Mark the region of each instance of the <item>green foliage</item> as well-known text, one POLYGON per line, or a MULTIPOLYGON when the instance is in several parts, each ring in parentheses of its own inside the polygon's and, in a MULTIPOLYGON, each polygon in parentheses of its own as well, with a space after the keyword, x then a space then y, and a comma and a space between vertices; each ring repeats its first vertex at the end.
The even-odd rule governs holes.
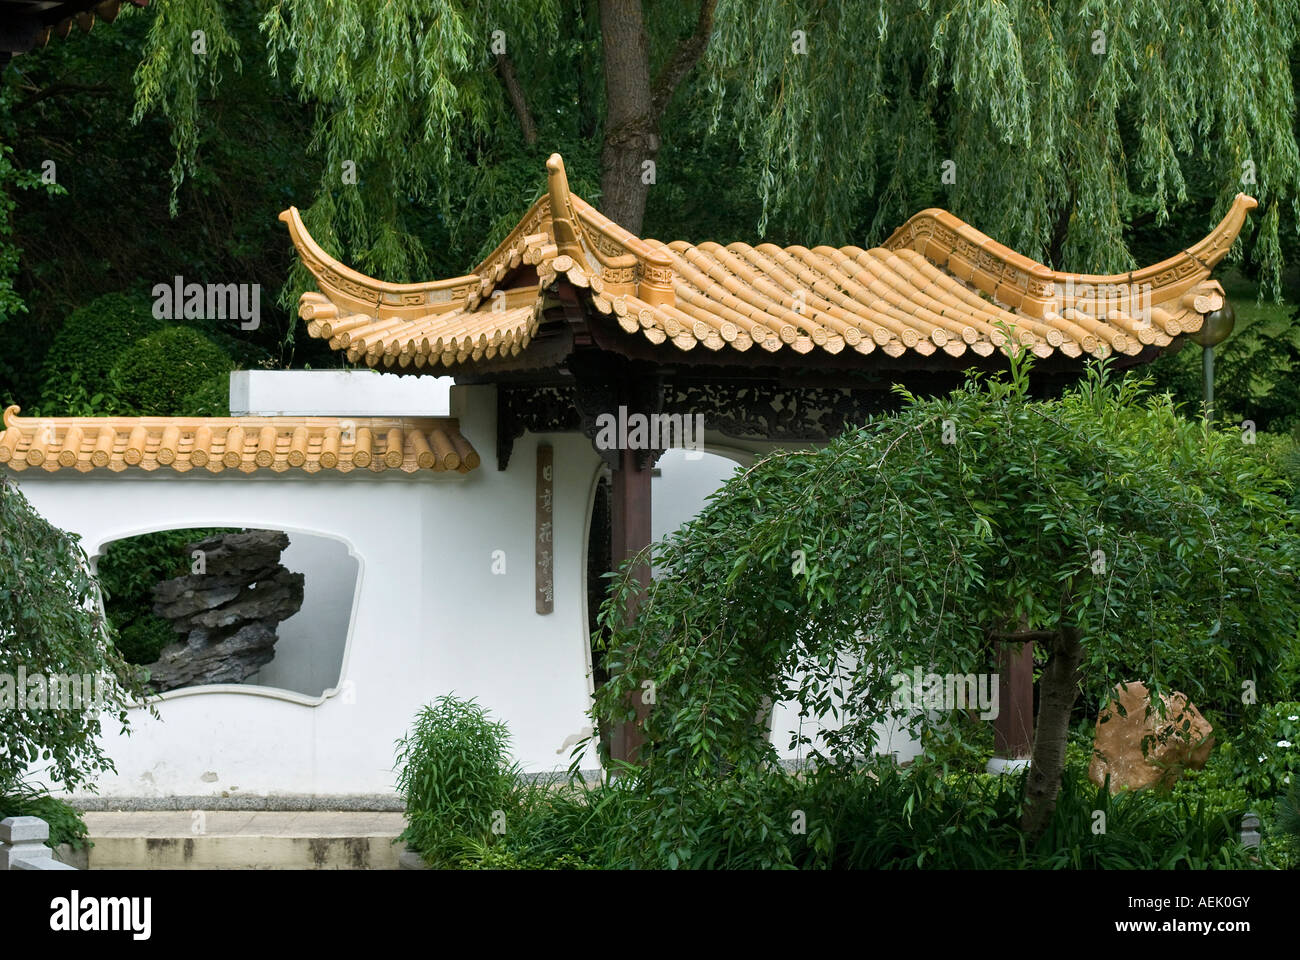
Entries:
POLYGON ((219 417, 230 417, 229 397, 230 381, 229 372, 223 372, 202 382, 183 401, 183 413, 188 416, 219 417))
POLYGON ((182 529, 164 531, 116 540, 107 545, 97 564, 98 578, 107 603, 111 603, 149 593, 157 583, 187 573, 190 561, 185 551, 186 545, 222 531, 216 530, 182 529))
POLYGON ((589 789, 581 783, 526 782, 516 778, 506 805, 506 830, 503 834, 465 838, 459 848, 454 865, 467 869, 628 869, 636 865, 636 846, 631 841, 640 812, 648 800, 632 783, 616 781, 589 789))
POLYGON ((47 353, 41 374, 42 388, 40 414, 45 415, 110 415, 120 413, 122 409, 116 399, 103 393, 109 386, 109 374, 117 360, 139 342, 162 329, 165 323, 153 317, 151 302, 142 295, 114 293, 98 297, 69 314, 47 353))
POLYGON ((192 415, 213 404, 211 382, 229 372, 233 365, 231 358, 210 340, 197 331, 187 327, 167 327, 146 337, 122 353, 113 366, 109 379, 121 404, 135 415, 192 415))
POLYGON ((509 732, 505 724, 494 721, 473 699, 466 701, 447 695, 422 708, 409 734, 398 742, 398 789, 405 801, 408 824, 400 838, 435 866, 454 861, 468 839, 483 841, 491 836, 495 811, 503 811, 518 774, 509 761, 509 732))
POLYGON ((966 711, 952 711, 944 714, 939 722, 930 724, 923 729, 921 738, 924 758, 936 764, 946 772, 950 770, 978 771, 983 769, 994 753, 993 729, 991 724, 966 711))
POLYGON ((1286 793, 1277 803, 1276 816, 1276 831, 1284 839, 1293 858, 1293 866, 1300 867, 1300 778, 1293 777, 1286 793))
POLYGON ((137 103, 132 119, 137 124, 150 106, 160 105, 173 120, 172 141, 176 154, 171 173, 173 187, 171 213, 177 213, 177 193, 187 172, 192 172, 200 137, 196 127, 199 97, 205 93, 214 93, 228 58, 236 71, 240 69, 237 42, 228 28, 218 0, 178 0, 159 7, 150 28, 146 48, 149 53, 134 73, 137 103), (197 49, 195 45, 201 42, 204 49, 197 49))
POLYGON ((1258 797, 1269 797, 1281 792, 1293 781, 1300 778, 1300 701, 1285 701, 1260 705, 1258 716, 1250 726, 1242 744, 1237 772, 1239 779, 1258 797))
MULTIPOLYGON (((655 236, 705 238, 682 229, 703 225, 710 239, 779 235, 798 243, 875 243, 924 206, 943 205, 1023 253, 1078 270, 1121 271, 1134 266, 1126 232, 1133 225, 1178 226, 1177 246, 1191 242, 1243 188, 1264 204, 1250 251, 1271 291, 1280 291, 1283 234, 1292 234, 1300 161, 1295 139, 1292 57, 1299 7, 1291 0, 1183 11, 1170 0, 1144 0, 1119 12, 1084 0, 999 3, 933 0, 906 8, 884 0, 855 5, 759 0, 722 0, 701 67, 683 83, 658 128, 664 142, 652 204, 655 236)), ((602 137, 603 85, 600 25, 589 4, 551 0, 432 0, 395 4, 374 0, 251 0, 226 6, 205 0, 173 0, 167 11, 154 12, 137 79, 136 121, 159 115, 170 124, 176 157, 173 179, 197 176, 205 127, 223 118, 197 104, 224 99, 215 82, 283 87, 312 105, 310 134, 298 140, 318 179, 305 220, 329 251, 373 274, 401 282, 457 272, 470 264, 468 249, 537 192, 541 156, 560 148, 570 162, 595 163, 602 137), (503 39, 538 128, 538 144, 524 145, 497 71, 491 43, 503 39), (195 27, 208 31, 208 57, 186 56, 195 27)), ((652 72, 663 66, 694 27, 698 5, 651 3, 644 19, 652 72)), ((305 279, 298 270, 289 289, 295 297, 305 279)))
MULTIPOLYGON (((129 619, 124 627, 119 628, 118 646, 125 660, 129 663, 143 665, 155 663, 160 657, 162 650, 169 645, 179 642, 180 638, 168 622, 148 611, 129 619)), ((122 613, 109 610, 110 620, 126 616, 122 613)))
MULTIPOLYGON (((13 214, 17 204, 11 191, 32 189, 41 185, 40 177, 32 171, 20 169, 13 164, 13 148, 0 141, 0 324, 26 311, 26 306, 14 287, 13 280, 18 268, 19 257, 22 251, 13 240, 13 214)), ((57 193, 59 188, 52 183, 44 187, 51 193, 57 193)))
MULTIPOLYGON (((1239 813, 1245 813, 1257 799, 1265 799, 1267 795, 1257 792, 1258 781, 1249 775, 1254 772, 1244 761, 1250 758, 1233 739, 1220 735, 1203 769, 1186 769, 1168 791, 1170 796, 1193 803, 1202 800, 1214 808, 1239 813)), ((1216 734, 1223 732, 1216 728, 1216 734)))
MULTIPOLYGON (((1238 328, 1230 338, 1215 348, 1215 417, 1224 426, 1250 421, 1255 430, 1284 433, 1300 425, 1300 329, 1295 316, 1282 315, 1262 319, 1238 328)), ((1188 342, 1179 352, 1156 360, 1149 371, 1158 389, 1168 390, 1190 415, 1199 415, 1203 403, 1202 348, 1188 342)))
MULTIPOLYGON (((827 765, 795 775, 777 766, 685 783, 651 784, 635 773, 598 783, 526 781, 505 762, 505 732, 471 702, 445 698, 426 709, 403 745, 399 762, 409 824, 402 838, 435 866, 485 870, 610 869, 1242 869, 1261 865, 1238 844, 1238 823, 1249 804, 1226 762, 1213 763, 1168 791, 1125 791, 1114 797, 1086 780, 1090 747, 1072 741, 1059 801, 1049 829, 1030 845, 1018 828, 1024 797, 1024 775, 994 777, 959 769, 929 755, 903 770, 885 756, 849 765, 827 765), (673 810, 678 835, 654 837, 666 808, 673 810), (490 829, 493 810, 500 811, 501 831, 490 829)), ((1267 844, 1260 852, 1265 866, 1275 865, 1267 844)))
POLYGON ((505 808, 507 830, 500 836, 463 836, 446 845, 455 852, 440 864, 473 869, 1241 869, 1258 866, 1238 843, 1239 805, 1151 791, 1111 795, 1089 783, 1081 770, 1071 764, 1052 823, 1039 842, 1027 845, 1018 827, 1025 778, 964 773, 946 775, 934 763, 901 770, 886 758, 877 758, 856 767, 826 767, 798 775, 776 768, 671 792, 650 791, 633 776, 587 787, 577 783, 516 785, 505 808), (684 804, 681 844, 647 843, 647 836, 664 804, 684 804))
MULTIPOLYGON (((650 742, 643 774, 651 790, 688 791, 727 776, 747 776, 775 761, 774 748, 753 731, 764 698, 794 702, 808 716, 823 716, 841 702, 845 724, 801 745, 813 760, 847 762, 872 750, 875 722, 891 716, 918 727, 925 718, 892 701, 891 675, 914 667, 953 674, 983 673, 991 658, 991 632, 1076 628, 1082 633, 1084 689, 1096 703, 1120 680, 1141 679, 1158 693, 1176 686, 1196 700, 1203 688, 1239 695, 1243 680, 1254 681, 1261 701, 1277 698, 1278 637, 1295 637, 1300 610, 1295 571, 1300 546, 1279 484, 1233 431, 1216 432, 1180 417, 1167 399, 1107 377, 1100 365, 1058 400, 1030 401, 1024 362, 1016 362, 1009 382, 971 382, 944 399, 908 399, 898 416, 875 418, 817 451, 777 452, 735 476, 691 523, 652 548, 659 571, 630 624, 624 611, 639 587, 625 564, 602 611, 613 678, 597 694, 594 715, 605 724, 631 719, 629 701, 647 677, 656 683, 656 704, 643 725, 650 742), (955 442, 944 443, 945 422, 955 442)), ((664 803, 646 842, 674 844, 683 860, 694 856, 681 834, 688 803, 664 803)))
POLYGON ((1245 869, 1256 865, 1239 841, 1241 809, 1217 807, 1203 798, 1173 797, 1157 791, 1122 791, 1116 796, 1083 780, 1065 780, 1053 824, 1030 853, 1031 864, 1047 869, 1245 869), (1097 810, 1104 815, 1105 834, 1094 833, 1097 810))
POLYGON ((88 417, 113 416, 120 410, 117 399, 100 389, 94 391, 83 381, 80 372, 72 371, 65 382, 51 385, 44 401, 31 411, 31 415, 84 416, 88 417))
POLYGON ((18 784, 12 793, 0 794, 0 820, 10 817, 33 816, 44 820, 49 826, 49 837, 45 845, 53 848, 65 843, 76 851, 93 845, 89 839, 86 825, 80 811, 63 801, 26 784, 18 784))
POLYGON ((11 793, 30 762, 47 764, 47 776, 70 791, 92 782, 97 773, 114 768, 99 742, 103 717, 114 717, 127 728, 127 707, 144 696, 140 675, 124 661, 115 645, 112 627, 103 619, 86 555, 74 537, 54 527, 34 511, 24 496, 7 477, 0 476, 0 675, 15 679, 21 666, 27 675, 96 675, 102 681, 103 709, 0 709, 0 740, 6 747, 0 754, 0 794, 11 793))
POLYGON ((940 868, 945 869, 1194 869, 1248 866, 1247 858, 1238 849, 1231 817, 1206 805, 1169 800, 1151 793, 1122 793, 1114 798, 1073 771, 1064 778, 1054 818, 1041 839, 1027 847, 1018 827, 1024 777, 963 774, 940 779, 926 766, 905 774, 884 763, 866 773, 830 774, 824 786, 813 777, 810 788, 808 848, 817 865, 856 869, 940 868))
MULTIPOLYGON (((186 179, 177 197, 185 216, 167 216, 176 152, 167 120, 157 116, 131 124, 135 90, 132 78, 155 18, 177 8, 171 3, 142 10, 127 5, 112 26, 25 54, 0 76, 0 142, 12 146, 15 165, 41 174, 47 161, 57 164, 57 194, 40 190, 10 191, 19 204, 13 215, 13 244, 23 249, 13 283, 29 310, 20 323, 0 324, 0 393, 30 412, 43 394, 42 359, 68 315, 102 294, 129 289, 147 291, 180 275, 187 282, 258 283, 264 292, 260 327, 246 332, 230 321, 224 327, 249 355, 216 338, 217 329, 202 329, 246 368, 290 362, 279 346, 293 316, 276 305, 273 293, 285 282, 293 256, 276 213, 290 203, 302 203, 321 171, 304 153, 313 114, 264 69, 222 70, 222 82, 215 95, 205 80, 198 93, 204 120, 197 143, 202 166, 186 179)), ((266 5, 258 0, 222 0, 221 9, 241 49, 262 47, 256 25, 266 5)), ((189 35, 173 52, 181 69, 207 70, 214 58, 192 55, 189 35)), ((331 354, 323 342, 300 343, 293 362, 316 361, 331 354)), ((89 397, 108 389, 106 379, 82 377, 89 397)))
MULTIPOLYGON (((484 162, 505 140, 514 149, 519 140, 489 47, 495 30, 502 30, 511 53, 534 52, 533 64, 520 63, 521 82, 558 75, 546 58, 570 56, 557 24, 562 5, 551 0, 499 3, 429 0, 400 4, 363 0, 340 4, 324 0, 287 0, 240 5, 236 15, 210 0, 178 0, 152 24, 137 78, 136 121, 158 111, 171 123, 177 156, 174 182, 196 172, 199 139, 198 92, 207 92, 226 64, 242 69, 238 19, 261 17, 247 41, 264 45, 265 66, 250 65, 272 83, 290 85, 301 99, 315 104, 313 128, 296 148, 311 155, 320 177, 314 199, 294 196, 315 236, 362 268, 396 279, 418 279, 430 269, 429 251, 437 248, 420 237, 430 213, 445 222, 433 229, 456 237, 462 215, 480 216, 490 195, 490 217, 504 214, 503 202, 519 213, 520 193, 513 188, 506 197, 499 189, 509 171, 484 162), (221 40, 207 58, 188 57, 191 31, 198 27, 221 40), (208 60, 207 73, 172 69, 176 61, 208 60)), ((546 110, 538 110, 540 127, 553 134, 546 110)), ((537 191, 536 166, 527 194, 537 191)))
POLYGON ((1267 0, 1245 5, 1183 5, 1170 0, 1148 0, 1110 8, 1090 2, 936 0, 905 6, 883 0, 859 4, 721 0, 706 65, 715 122, 738 129, 744 148, 764 159, 756 185, 767 217, 782 217, 823 243, 862 242, 858 224, 869 220, 868 239, 877 241, 923 206, 942 205, 1017 251, 1077 270, 1120 272, 1134 265, 1123 237, 1126 224, 1141 215, 1162 226, 1189 197, 1189 184, 1212 203, 1210 223, 1241 189, 1260 198, 1265 208, 1253 249, 1275 293, 1283 266, 1278 217, 1297 195, 1300 160, 1295 138, 1292 57, 1300 8, 1293 0, 1267 0), (807 56, 793 49, 797 30, 806 41, 807 56), (947 161, 953 182, 939 178, 947 161))

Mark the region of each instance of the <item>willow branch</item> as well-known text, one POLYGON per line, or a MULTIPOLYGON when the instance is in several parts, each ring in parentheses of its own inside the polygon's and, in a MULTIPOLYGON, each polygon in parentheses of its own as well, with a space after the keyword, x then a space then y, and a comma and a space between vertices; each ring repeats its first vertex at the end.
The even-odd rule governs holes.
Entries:
POLYGON ((670 59, 661 69, 653 84, 652 115, 656 124, 662 116, 678 85, 698 63, 707 47, 712 32, 713 20, 717 0, 702 0, 695 30, 690 36, 682 41, 670 59))

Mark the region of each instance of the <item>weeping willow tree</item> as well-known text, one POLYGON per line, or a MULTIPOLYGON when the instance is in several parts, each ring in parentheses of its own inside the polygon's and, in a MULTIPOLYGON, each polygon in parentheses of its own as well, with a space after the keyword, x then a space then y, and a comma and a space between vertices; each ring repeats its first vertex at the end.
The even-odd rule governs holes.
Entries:
POLYGON ((1062 779, 1071 709, 1082 690, 1101 702, 1117 682, 1142 679, 1156 693, 1195 677, 1195 689, 1237 699, 1247 687, 1262 701, 1281 695, 1274 670, 1300 622, 1299 544, 1282 488, 1234 431, 1217 432, 1180 417, 1167 395, 1145 397, 1135 382, 1110 380, 1099 366, 1060 400, 1029 399, 1027 357, 1013 361, 1010 381, 972 382, 944 399, 910 398, 901 414, 871 421, 819 450, 774 453, 730 481, 692 522, 653 548, 656 577, 644 593, 628 561, 601 612, 613 678, 597 694, 594 715, 605 724, 631 721, 630 699, 652 689, 641 775, 649 792, 668 798, 658 812, 657 841, 689 845, 690 813, 719 780, 754 773, 777 761, 756 720, 773 701, 791 701, 805 718, 828 723, 823 733, 797 738, 807 757, 820 764, 855 766, 876 745, 876 724, 889 718, 917 729, 929 721, 908 682, 916 673, 955 677, 989 672, 1001 642, 1032 642, 1040 665, 1038 712, 1021 827, 1034 840, 1051 822, 1062 779))
POLYGON ((1038 0, 922 0, 914 5, 880 0, 841 3, 762 3, 722 0, 708 62, 715 116, 735 126, 764 161, 759 186, 767 213, 798 209, 800 226, 821 241, 839 244, 862 210, 874 210, 870 235, 884 235, 935 193, 945 206, 1015 250, 1097 272, 1115 272, 1133 267, 1122 233, 1129 218, 1151 212, 1160 223, 1188 196, 1189 169, 1206 174, 1217 217, 1239 190, 1258 197, 1266 210, 1253 251, 1275 281, 1281 266, 1278 228, 1284 203, 1294 209, 1298 168, 1291 63, 1300 6, 1291 0, 1186 4, 1172 0, 1042 2, 1038 0), (807 55, 791 55, 792 42, 805 45, 807 55))
POLYGON ((365 270, 394 279, 423 279, 431 257, 420 224, 431 214, 459 229, 475 225, 489 247, 511 224, 540 182, 538 161, 554 149, 568 150, 574 187, 636 233, 657 187, 682 173, 654 167, 663 147, 702 128, 745 157, 731 174, 694 185, 705 195, 739 191, 759 196, 758 223, 736 225, 751 238, 777 228, 802 243, 876 242, 920 207, 942 204, 1010 246, 1055 265, 1110 273, 1134 266, 1124 229, 1138 218, 1160 224, 1185 206, 1214 223, 1238 190, 1258 197, 1263 212, 1248 249, 1276 293, 1282 266, 1281 234, 1294 228, 1300 160, 1294 133, 1292 63, 1300 5, 1296 0, 1183 4, 1177 0, 854 0, 727 0, 615 2, 611 0, 240 0, 261 20, 254 50, 234 39, 228 6, 215 0, 163 0, 139 15, 155 17, 137 77, 137 117, 160 109, 173 123, 177 181, 195 168, 204 95, 225 71, 255 65, 288 77, 314 117, 314 136, 301 147, 323 171, 306 220, 315 237, 365 270))

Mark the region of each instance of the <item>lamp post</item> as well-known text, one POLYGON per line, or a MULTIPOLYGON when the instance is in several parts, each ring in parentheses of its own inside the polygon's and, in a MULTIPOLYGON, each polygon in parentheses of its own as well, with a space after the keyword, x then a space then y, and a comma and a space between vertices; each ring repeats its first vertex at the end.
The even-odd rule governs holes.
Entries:
POLYGON ((1203 375, 1204 416, 1207 423, 1212 423, 1214 398, 1213 387, 1214 357, 1214 348, 1230 335, 1235 325, 1235 313, 1230 303, 1225 299, 1220 307, 1206 314, 1200 330, 1189 335, 1192 340, 1203 348, 1202 363, 1203 375))

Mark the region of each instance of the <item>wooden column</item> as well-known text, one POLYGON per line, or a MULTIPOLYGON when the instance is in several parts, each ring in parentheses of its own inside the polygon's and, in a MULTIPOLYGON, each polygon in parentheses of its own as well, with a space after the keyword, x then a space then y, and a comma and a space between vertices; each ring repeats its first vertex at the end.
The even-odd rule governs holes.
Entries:
MULTIPOLYGON (((619 452, 619 466, 612 471, 611 512, 612 560, 615 568, 651 543, 651 464, 647 461, 643 467, 638 467, 638 451, 625 449, 619 452)), ((610 750, 613 759, 635 762, 643 739, 637 723, 623 723, 612 732, 610 750)), ((640 688, 632 693, 632 704, 636 710, 638 724, 647 714, 650 707, 642 702, 642 694, 640 688)), ((650 567, 642 563, 635 571, 638 580, 647 588, 650 581, 650 567)), ((637 604, 635 599, 629 611, 629 617, 635 617, 637 604)))
POLYGON ((995 737, 995 757, 1016 760, 1027 760, 1032 753, 1034 720, 1033 701, 1033 642, 1020 643, 1008 642, 1000 644, 998 670, 999 680, 999 714, 994 721, 995 737))

